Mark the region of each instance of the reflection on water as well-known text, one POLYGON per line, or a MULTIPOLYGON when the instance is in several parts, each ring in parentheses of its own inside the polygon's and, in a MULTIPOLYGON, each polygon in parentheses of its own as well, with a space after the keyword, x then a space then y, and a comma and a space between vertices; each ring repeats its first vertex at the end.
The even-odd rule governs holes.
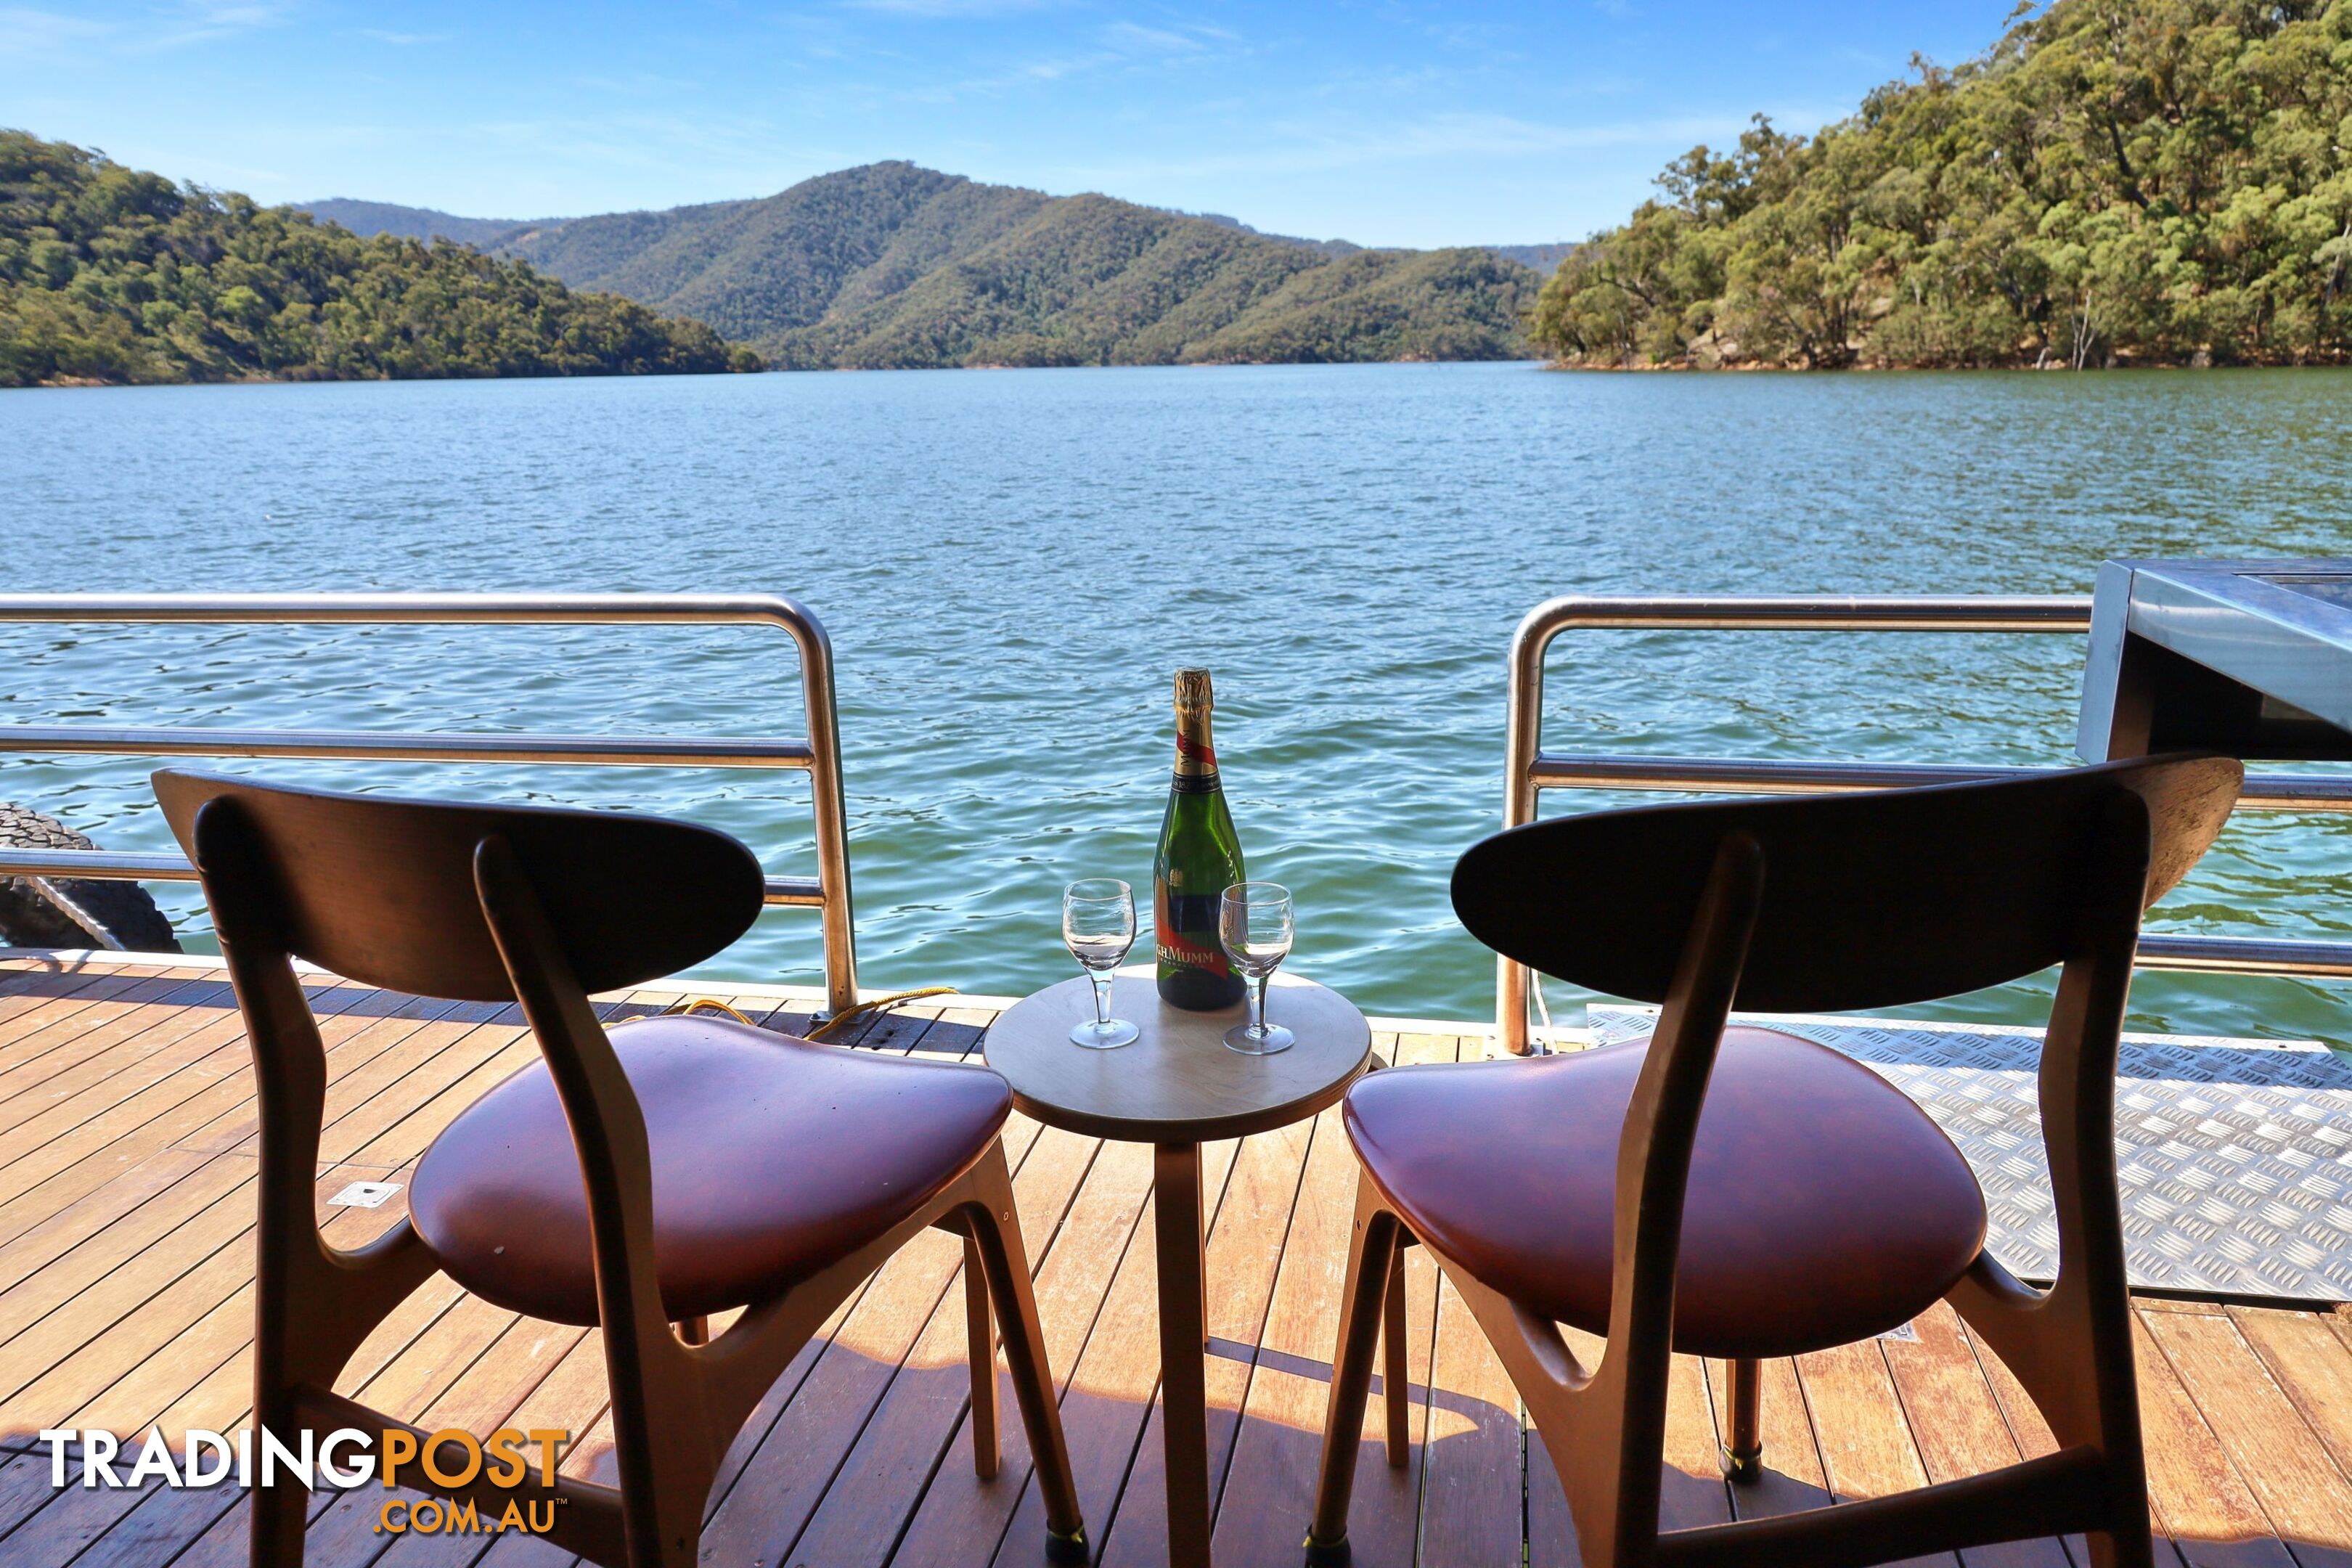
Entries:
MULTIPOLYGON (((1221 760, 1253 871, 1298 890, 1298 963, 1383 1013, 1479 1018, 1491 1009, 1491 963, 1454 924, 1444 889, 1453 858, 1499 819, 1503 646, 1519 614, 1556 592, 2084 592, 2107 556, 2352 555, 2352 450, 2340 437, 2352 375, 2325 371, 2062 375, 1570 376, 1516 364, 867 374, 34 392, 0 396, 0 581, 12 589, 647 589, 789 591, 824 616, 837 647, 865 980, 1019 994, 1066 973, 1055 928, 1059 884, 1082 874, 1147 878, 1170 751, 1169 671, 1194 660, 1217 672, 1221 760)), ((790 643, 761 630, 0 627, 0 721, 773 733, 799 724, 790 643)), ((1569 634, 1553 658, 1546 740, 1553 748, 1730 755, 2065 762, 2083 645, 2077 637, 1632 633, 1569 634)), ((811 872, 804 780, 769 773, 453 768, 239 763, 274 777, 646 806, 693 816, 744 837, 774 871, 811 872)), ((2250 816, 2160 912, 2167 929, 2341 934, 2351 925, 2352 822, 2250 816)), ((2137 1026, 2351 1037, 2343 989, 2224 977, 2143 976, 2137 1026)), ((136 759, 4 760, 0 788, 126 849, 166 845, 136 759)), ((713 969, 734 979, 814 978, 814 921, 780 910, 713 969)), ((1951 1005, 1944 1016, 2025 1020, 2045 993, 2027 985, 1951 1005)), ((1605 799, 1549 795, 1549 812, 1605 799)))

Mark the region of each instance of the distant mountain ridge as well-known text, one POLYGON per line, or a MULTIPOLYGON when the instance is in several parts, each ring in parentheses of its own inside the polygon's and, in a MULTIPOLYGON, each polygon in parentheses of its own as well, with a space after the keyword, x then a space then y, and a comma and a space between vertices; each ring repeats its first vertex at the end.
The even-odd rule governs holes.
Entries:
POLYGON ((489 250, 511 232, 552 221, 467 217, 433 209, 358 199, 340 198, 289 204, 323 222, 333 222, 362 237, 387 233, 396 237, 427 240, 447 239, 489 250))
POLYGON ((308 209, 358 228, 461 240, 520 258, 574 287, 610 291, 703 322, 786 368, 905 368, 959 365, 1152 363, 1520 358, 1532 353, 1521 321, 1543 279, 1518 260, 1481 247, 1409 252, 1265 235, 1228 218, 1176 213, 1095 195, 1057 197, 890 161, 818 176, 771 197, 560 220, 508 223, 338 198, 308 209))
POLYGON ((1518 262, 1548 277, 1570 255, 1578 249, 1577 242, 1549 242, 1519 245, 1489 245, 1483 247, 1504 258, 1518 262))

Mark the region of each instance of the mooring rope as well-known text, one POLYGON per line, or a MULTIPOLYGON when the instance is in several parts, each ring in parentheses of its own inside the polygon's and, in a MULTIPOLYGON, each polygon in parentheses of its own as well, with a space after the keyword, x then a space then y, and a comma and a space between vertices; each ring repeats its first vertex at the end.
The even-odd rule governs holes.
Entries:
MULTIPOLYGON (((956 994, 953 985, 937 985, 905 991, 854 1004, 807 1032, 803 1037, 815 1041, 857 1017, 884 1011, 902 1003, 929 996, 956 994)), ((714 997, 694 997, 665 1008, 660 1016, 683 1016, 705 1009, 722 1013, 747 1026, 757 1026, 750 1017, 728 1004, 714 997)))

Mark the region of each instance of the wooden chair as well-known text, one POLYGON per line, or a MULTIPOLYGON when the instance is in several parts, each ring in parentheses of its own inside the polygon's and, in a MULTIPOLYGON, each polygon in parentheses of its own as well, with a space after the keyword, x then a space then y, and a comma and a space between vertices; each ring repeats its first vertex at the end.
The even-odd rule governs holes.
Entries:
MULTIPOLYGON (((412 1467, 402 1480, 499 1515, 510 1500, 556 1502, 553 1543, 613 1568, 690 1568, 709 1490, 730 1443, 774 1379, 859 1282, 927 1226, 964 1237, 976 1462, 983 1479, 997 1468, 992 1301, 1047 1508, 1050 1560, 1085 1562, 1086 1542, 999 1132, 1011 1103, 1003 1080, 985 1068, 858 1054, 705 1016, 662 1016, 602 1028, 588 994, 636 985, 709 956, 744 932, 762 904, 762 874, 748 849, 719 832, 642 816, 347 796, 163 771, 153 779, 167 816, 199 870, 254 1049, 260 1121, 255 1422, 291 1446, 300 1432, 406 1426, 333 1392, 335 1379, 366 1335, 436 1268, 499 1307, 604 1331, 619 1486, 559 1477, 552 1487, 440 1486, 412 1467), (440 998, 519 1003, 544 1056, 459 1113, 415 1171, 406 1217, 369 1247, 340 1252, 320 1237, 313 1205, 327 1064, 291 958, 380 987, 440 998), (715 1340, 673 1327, 738 1307, 743 1314, 715 1340)), ((261 1568, 301 1563, 309 1492, 286 1485, 253 1491, 252 1562, 261 1568)), ((443 1472, 464 1468, 453 1442, 443 1472)))
MULTIPOLYGON (((2011 1540, 2087 1531, 2094 1563, 2147 1568, 2151 1547, 2114 1153, 2113 1080, 2141 911, 2178 882, 2223 825, 2243 774, 2235 761, 2179 756, 2108 763, 2016 781, 1831 797, 1692 804, 1591 814, 1511 829, 1472 848, 1455 868, 1454 903, 1470 931, 1507 956, 1596 991, 1664 1004, 1649 1042, 1539 1058, 1383 1070, 1353 1087, 1343 1113, 1362 1172, 1308 1559, 1345 1562, 1348 1508, 1371 1363, 1402 1244, 1425 1244, 1454 1281, 1517 1384, 1557 1467, 1587 1568, 1664 1564, 1836 1568, 2011 1540), (1661 1472, 1670 1352, 1728 1359, 1733 1373, 1726 1468, 1737 1481, 1759 1473, 1759 1364, 1895 1329, 1944 1297, 2019 1377, 2056 1434, 2057 1452, 1987 1474, 1809 1512, 1661 1532, 1661 1472), (1960 1153, 1909 1100, 1850 1058, 1774 1030, 1725 1028, 1732 1007, 1813 1013, 1908 1005, 2011 981, 2063 963, 2039 1073, 2042 1119, 2056 1205, 2061 1271, 2047 1292, 2026 1288, 1984 1251, 1983 1196, 1960 1153), (1598 1368, 1581 1365, 1558 1331, 1559 1322, 1606 1337, 1598 1368)), ((1391 1463, 1404 1459, 1402 1376, 1388 1380, 1391 1463)))

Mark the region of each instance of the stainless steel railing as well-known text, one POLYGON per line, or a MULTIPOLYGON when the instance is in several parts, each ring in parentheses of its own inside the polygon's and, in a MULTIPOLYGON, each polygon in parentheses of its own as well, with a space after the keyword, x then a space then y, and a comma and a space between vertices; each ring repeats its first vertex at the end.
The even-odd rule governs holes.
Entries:
MULTIPOLYGON (((766 903, 820 909, 828 1010, 837 1010, 857 1000, 854 925, 832 652, 824 628, 813 613, 790 597, 765 595, 500 594, 255 594, 251 595, 0 595, 0 623, 157 624, 161 623, 617 625, 750 625, 779 628, 795 643, 802 676, 807 736, 721 739, 476 733, 463 734, 91 726, 0 726, 0 753, 139 755, 797 769, 812 775, 817 877, 766 879, 766 903)), ((36 879, 71 878, 194 880, 195 871, 181 856, 69 850, 0 850, 0 874, 36 879)))
MULTIPOLYGON (((1897 631, 1980 633, 2087 633, 2092 604, 2088 596, 1570 596, 1547 601, 1524 616, 1511 640, 1508 674, 1505 827, 1534 821, 1540 790, 1571 788, 1733 794, 1843 792, 2015 776, 2033 769, 1937 764, 1738 760, 1545 752, 1540 743, 1546 658, 1555 637, 1570 629, 1897 631)), ((2352 943, 2182 935, 2145 935, 2137 957, 2142 966, 2169 970, 2352 978, 2352 943)), ((2238 804, 2242 809, 2352 812, 2352 775, 2251 774, 2238 804)), ((1497 1023, 1502 1043, 1516 1055, 1528 1051, 1529 973, 1507 959, 1498 960, 1497 1023)))

